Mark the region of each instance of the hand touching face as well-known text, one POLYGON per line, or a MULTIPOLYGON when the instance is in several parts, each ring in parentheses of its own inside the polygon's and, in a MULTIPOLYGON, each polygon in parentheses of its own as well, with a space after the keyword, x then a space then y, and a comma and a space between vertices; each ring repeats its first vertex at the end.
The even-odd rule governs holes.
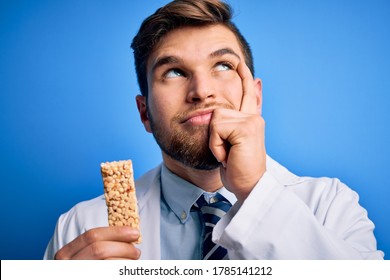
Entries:
POLYGON ((249 194, 266 170, 266 154, 264 140, 264 135, 265 123, 259 112, 259 103, 261 107, 261 96, 255 92, 262 89, 260 80, 254 80, 248 68, 242 61, 236 69, 242 81, 242 98, 239 111, 233 110, 219 109, 214 111, 212 120, 210 124, 210 148, 217 160, 223 163, 221 170, 221 176, 224 186, 235 194, 239 200, 243 201, 249 194))
POLYGON ((149 91, 148 100, 138 95, 137 102, 146 130, 153 133, 162 151, 175 161, 181 162, 187 167, 203 170, 212 170, 220 167, 222 162, 226 164, 221 173, 224 185, 234 191, 243 188, 236 186, 239 180, 241 186, 252 185, 261 177, 263 171, 255 175, 247 170, 249 165, 261 170, 265 170, 264 124, 260 115, 261 103, 261 83, 259 79, 254 80, 244 61, 242 50, 234 34, 227 28, 221 25, 202 27, 185 27, 171 32, 163 39, 149 58, 147 67, 149 91), (261 160, 253 154, 261 154, 261 160))

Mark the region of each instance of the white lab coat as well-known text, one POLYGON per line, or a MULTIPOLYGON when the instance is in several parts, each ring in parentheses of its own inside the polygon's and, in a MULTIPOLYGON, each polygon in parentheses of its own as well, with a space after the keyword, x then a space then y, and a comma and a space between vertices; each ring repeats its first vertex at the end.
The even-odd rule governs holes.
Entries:
MULTIPOLYGON (((298 177, 268 157, 266 172, 243 205, 236 203, 228 213, 220 221, 215 228, 213 234, 213 240, 228 249, 230 259, 383 259, 383 253, 377 250, 375 238, 373 234, 374 224, 368 219, 366 211, 358 203, 358 195, 336 179, 322 178, 298 177)), ((136 246, 141 249, 141 259, 160 259, 160 181, 161 165, 142 176, 136 183, 141 223, 142 243, 136 246)), ((45 252, 44 259, 53 259, 56 252, 63 246, 87 230, 108 225, 107 209, 103 195, 94 199, 79 203, 66 213, 60 216, 53 236, 45 252)))

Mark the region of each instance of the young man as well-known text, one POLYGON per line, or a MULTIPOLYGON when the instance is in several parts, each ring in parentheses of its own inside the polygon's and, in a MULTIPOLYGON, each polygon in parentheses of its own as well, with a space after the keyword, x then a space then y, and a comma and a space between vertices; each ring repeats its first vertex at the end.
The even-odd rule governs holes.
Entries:
POLYGON ((359 205, 357 194, 336 179, 299 177, 291 173, 266 155, 264 139, 264 121, 261 116, 262 96, 262 80, 253 78, 253 63, 249 46, 231 20, 230 6, 222 2, 213 0, 178 0, 170 3, 145 20, 132 44, 141 94, 136 99, 140 117, 147 131, 153 134, 162 151, 163 163, 136 181, 143 241, 140 245, 132 245, 140 233, 129 227, 108 227, 104 196, 79 204, 60 217, 53 237, 46 251, 45 258, 68 259, 217 259, 221 258, 238 259, 382 259, 384 254, 377 250, 373 223, 368 219, 366 211, 359 205))

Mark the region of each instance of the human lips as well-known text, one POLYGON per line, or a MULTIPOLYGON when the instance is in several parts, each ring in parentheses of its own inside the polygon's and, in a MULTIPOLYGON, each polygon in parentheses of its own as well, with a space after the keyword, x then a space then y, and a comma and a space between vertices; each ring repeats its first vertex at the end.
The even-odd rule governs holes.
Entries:
POLYGON ((210 108, 210 109, 194 111, 195 112, 190 113, 183 119, 182 123, 192 125, 208 125, 210 122, 214 109, 215 108, 210 108))

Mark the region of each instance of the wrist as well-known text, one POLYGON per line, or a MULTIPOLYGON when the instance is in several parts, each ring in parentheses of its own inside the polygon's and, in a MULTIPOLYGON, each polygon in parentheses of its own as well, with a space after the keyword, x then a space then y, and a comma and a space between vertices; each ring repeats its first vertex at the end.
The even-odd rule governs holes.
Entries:
POLYGON ((264 174, 264 171, 261 176, 253 183, 250 185, 251 187, 242 188, 235 192, 233 193, 236 195, 237 199, 237 201, 241 203, 241 204, 244 203, 244 202, 252 192, 253 190, 259 183, 264 174))

